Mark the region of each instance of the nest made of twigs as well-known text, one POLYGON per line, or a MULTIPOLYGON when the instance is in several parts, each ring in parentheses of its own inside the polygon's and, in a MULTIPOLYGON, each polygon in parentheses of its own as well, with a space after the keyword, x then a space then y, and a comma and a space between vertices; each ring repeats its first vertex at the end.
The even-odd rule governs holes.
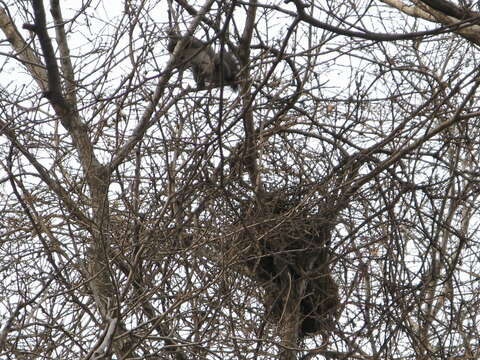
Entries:
POLYGON ((258 201, 253 202, 243 213, 240 234, 240 243, 250 250, 245 262, 250 273, 263 288, 265 293, 264 304, 269 314, 277 323, 286 311, 297 309, 299 322, 298 327, 299 337, 322 332, 331 328, 333 319, 337 316, 338 302, 338 287, 331 275, 330 267, 329 244, 336 216, 334 209, 325 203, 315 204, 277 192, 268 194, 258 201))

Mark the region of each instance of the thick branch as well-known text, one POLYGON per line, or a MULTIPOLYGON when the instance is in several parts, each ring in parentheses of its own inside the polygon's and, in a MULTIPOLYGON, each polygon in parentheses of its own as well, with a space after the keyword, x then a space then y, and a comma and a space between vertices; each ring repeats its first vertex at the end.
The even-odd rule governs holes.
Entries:
POLYGON ((4 8, 0 8, 0 27, 13 49, 17 52, 16 56, 21 63, 26 67, 43 92, 47 91, 48 87, 47 78, 47 73, 40 58, 35 52, 27 43, 23 38, 16 27, 11 18, 4 8))
POLYGON ((441 12, 446 15, 454 17, 461 20, 469 18, 478 17, 480 14, 466 9, 463 9, 445 0, 420 0, 429 6, 434 9, 441 12))
POLYGON ((65 32, 64 21, 62 15, 61 8, 59 4, 59 0, 51 0, 51 13, 53 17, 55 25, 56 37, 61 57, 61 65, 63 77, 66 81, 65 82, 66 95, 65 96, 71 106, 75 106, 76 102, 76 90, 73 67, 71 61, 70 53, 65 32))
POLYGON ((256 137, 253 116, 253 111, 251 104, 253 101, 252 94, 250 94, 250 87, 251 85, 248 80, 249 76, 248 71, 248 66, 250 59, 250 53, 251 41, 256 18, 257 2, 256 0, 251 0, 248 9, 247 17, 244 31, 240 40, 239 55, 241 62, 241 67, 245 69, 242 73, 242 81, 243 85, 241 90, 244 109, 243 116, 243 122, 245 134, 245 145, 243 157, 243 161, 249 175, 252 186, 258 186, 261 191, 262 189, 259 176, 257 169, 257 160, 258 154, 256 137))
POLYGON ((354 38, 359 38, 363 39, 383 42, 384 41, 388 41, 409 40, 419 38, 426 36, 436 35, 453 31, 459 25, 449 26, 442 26, 436 29, 427 31, 404 33, 406 34, 394 34, 376 33, 367 31, 359 32, 340 28, 318 20, 307 13, 304 4, 299 0, 293 0, 297 8, 298 17, 302 21, 310 24, 315 27, 321 28, 328 31, 341 35, 348 36, 354 38))
POLYGON ((400 0, 379 0, 382 2, 410 16, 426 20, 430 22, 436 22, 436 19, 429 13, 415 5, 408 5, 404 3, 400 0))
POLYGON ((399 0, 379 0, 382 2, 410 16, 424 19, 431 22, 440 23, 447 27, 449 26, 451 30, 468 40, 476 44, 480 44, 480 26, 477 25, 480 19, 480 13, 459 9, 452 4, 446 5, 446 1, 415 1, 416 5, 410 6, 399 0), (460 16, 460 11, 463 11, 460 19, 454 15, 460 16), (445 6, 439 6, 445 3, 445 6))
POLYGON ((44 95, 51 101, 52 105, 57 107, 58 112, 64 114, 70 111, 69 107, 62 94, 60 76, 59 71, 55 57, 55 53, 47 31, 46 18, 42 0, 32 0, 35 22, 34 24, 25 24, 23 27, 34 32, 38 37, 45 60, 47 70, 48 88, 44 95))

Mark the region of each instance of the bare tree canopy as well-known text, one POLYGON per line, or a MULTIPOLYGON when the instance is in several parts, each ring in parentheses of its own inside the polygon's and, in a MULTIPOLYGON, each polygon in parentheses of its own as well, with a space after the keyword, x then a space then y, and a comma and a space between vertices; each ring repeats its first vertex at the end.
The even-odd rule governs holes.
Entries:
POLYGON ((180 360, 441 359, 480 359, 480 237, 476 234, 480 213, 477 201, 480 191, 480 94, 480 9, 473 1, 425 0, 413 1, 203 0, 81 1, 0 1, 0 359, 173 359, 180 360))

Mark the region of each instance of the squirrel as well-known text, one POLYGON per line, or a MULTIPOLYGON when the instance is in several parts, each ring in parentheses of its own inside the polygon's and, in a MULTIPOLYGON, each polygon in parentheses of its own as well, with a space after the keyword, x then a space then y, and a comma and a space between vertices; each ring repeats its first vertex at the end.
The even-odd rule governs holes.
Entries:
POLYGON ((182 71, 186 69, 190 69, 199 90, 205 89, 207 84, 218 87, 224 85, 230 86, 234 91, 238 91, 237 75, 241 71, 238 62, 231 52, 225 51, 222 53, 215 53, 210 45, 192 36, 183 36, 175 32, 172 32, 168 34, 169 40, 167 47, 168 51, 173 54, 175 48, 178 42, 185 39, 183 46, 178 57, 176 66, 182 71))

